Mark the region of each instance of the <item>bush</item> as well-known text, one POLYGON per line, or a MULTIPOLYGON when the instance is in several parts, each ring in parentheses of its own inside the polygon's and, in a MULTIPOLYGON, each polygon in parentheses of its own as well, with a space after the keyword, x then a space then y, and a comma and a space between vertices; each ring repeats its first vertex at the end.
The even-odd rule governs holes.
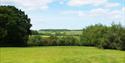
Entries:
POLYGON ((79 45, 80 41, 78 38, 72 36, 68 36, 62 37, 52 36, 44 38, 43 38, 39 35, 33 35, 29 37, 28 44, 30 46, 72 46, 79 45))
POLYGON ((41 36, 37 35, 35 36, 30 36, 28 42, 28 46, 39 46, 43 45, 42 39, 41 36))
POLYGON ((125 28, 123 27, 119 24, 113 24, 111 25, 113 26, 109 27, 99 24, 95 24, 97 25, 90 26, 83 30, 83 35, 81 37, 82 45, 89 46, 95 46, 101 48, 108 49, 106 48, 111 49, 125 50, 125 46, 124 48, 125 44, 125 28))

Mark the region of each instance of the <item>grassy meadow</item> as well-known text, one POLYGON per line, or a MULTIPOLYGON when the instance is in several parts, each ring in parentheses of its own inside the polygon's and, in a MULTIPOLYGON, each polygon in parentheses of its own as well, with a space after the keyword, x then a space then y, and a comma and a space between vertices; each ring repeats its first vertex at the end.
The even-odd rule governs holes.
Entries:
POLYGON ((125 51, 115 50, 103 49, 105 50, 101 49, 100 49, 93 47, 76 46, 75 46, 49 46, 45 47, 1 47, 0 50, 0 63, 125 63, 125 51))

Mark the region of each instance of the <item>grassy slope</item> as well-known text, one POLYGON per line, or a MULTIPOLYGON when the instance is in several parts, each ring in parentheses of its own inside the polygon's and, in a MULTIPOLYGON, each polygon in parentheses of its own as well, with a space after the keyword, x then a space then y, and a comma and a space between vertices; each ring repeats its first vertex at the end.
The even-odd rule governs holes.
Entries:
POLYGON ((125 51, 111 50, 103 50, 92 47, 84 47, 80 46, 82 47, 72 46, 59 46, 61 47, 56 46, 54 47, 37 47, 21 48, 0 48, 0 63, 125 63, 125 51))

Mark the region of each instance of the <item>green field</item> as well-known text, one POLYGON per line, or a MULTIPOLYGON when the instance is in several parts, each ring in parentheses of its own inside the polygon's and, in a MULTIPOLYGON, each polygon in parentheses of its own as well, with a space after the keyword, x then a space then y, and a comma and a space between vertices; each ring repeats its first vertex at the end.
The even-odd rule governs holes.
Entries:
POLYGON ((77 30, 76 32, 76 30, 64 31, 56 31, 58 30, 53 31, 49 30, 51 31, 39 31, 37 32, 44 34, 45 35, 49 34, 47 35, 53 35, 57 33, 60 34, 62 34, 62 36, 67 35, 81 35, 82 34, 82 30, 77 30))
POLYGON ((106 49, 105 50, 94 48, 96 47, 91 47, 75 46, 48 46, 50 47, 46 46, 48 47, 4 47, 0 48, 0 63, 125 63, 125 51, 114 50, 110 50, 106 49))

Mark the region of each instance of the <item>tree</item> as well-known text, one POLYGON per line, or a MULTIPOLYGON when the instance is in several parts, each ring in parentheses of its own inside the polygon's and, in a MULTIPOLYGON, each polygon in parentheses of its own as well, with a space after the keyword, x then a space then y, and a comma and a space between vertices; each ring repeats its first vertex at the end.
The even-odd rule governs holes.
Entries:
POLYGON ((27 42, 28 46, 42 46, 44 44, 42 40, 43 40, 41 36, 39 35, 31 35, 28 40, 28 44, 27 42))
POLYGON ((31 27, 30 20, 26 14, 22 11, 17 9, 16 7, 12 6, 0 6, 0 46, 25 46, 27 44, 27 40, 30 33, 31 33, 30 28, 31 27))
POLYGON ((40 35, 40 33, 36 30, 31 30, 31 34, 34 35, 40 35))
POLYGON ((81 37, 81 42, 82 40, 81 45, 90 46, 95 46, 101 48, 108 49, 112 49, 125 50, 125 28, 120 25, 122 24, 112 24, 112 26, 105 26, 100 24, 96 24, 96 25, 89 26, 84 29, 83 28, 83 33, 81 37))

